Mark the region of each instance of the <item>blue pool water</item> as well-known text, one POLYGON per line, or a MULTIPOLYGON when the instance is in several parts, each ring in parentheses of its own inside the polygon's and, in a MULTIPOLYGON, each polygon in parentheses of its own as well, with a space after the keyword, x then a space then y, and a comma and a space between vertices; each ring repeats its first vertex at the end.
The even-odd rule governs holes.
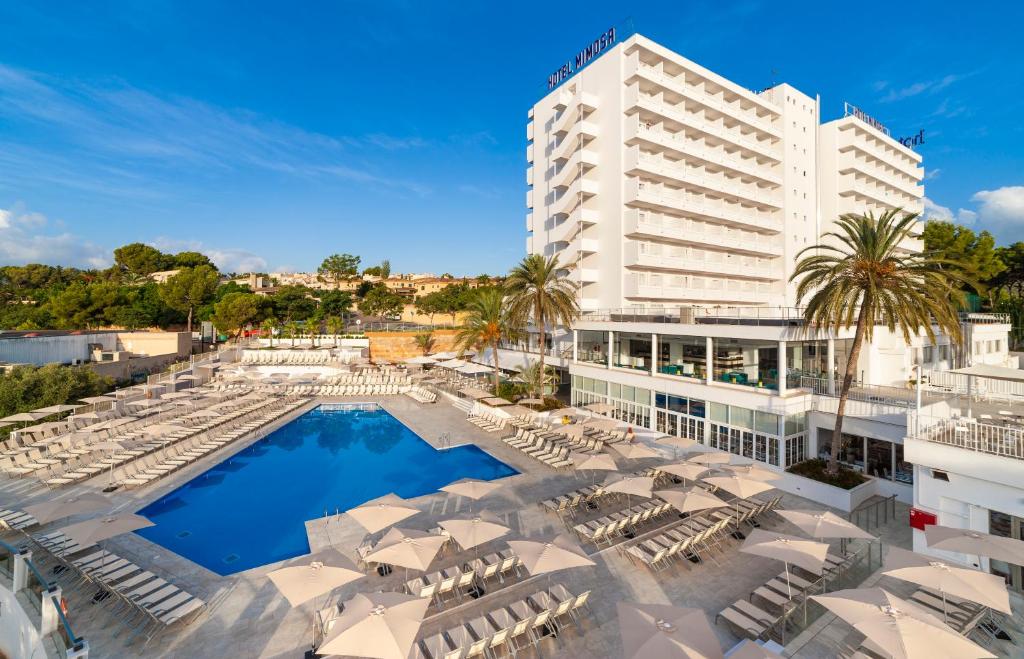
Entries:
POLYGON ((515 474, 515 470, 472 445, 437 451, 384 410, 360 411, 316 408, 273 432, 139 511, 156 524, 137 533, 223 576, 310 552, 304 522, 324 515, 324 511, 345 510, 390 492, 406 498, 428 494, 459 478, 495 479, 515 474))

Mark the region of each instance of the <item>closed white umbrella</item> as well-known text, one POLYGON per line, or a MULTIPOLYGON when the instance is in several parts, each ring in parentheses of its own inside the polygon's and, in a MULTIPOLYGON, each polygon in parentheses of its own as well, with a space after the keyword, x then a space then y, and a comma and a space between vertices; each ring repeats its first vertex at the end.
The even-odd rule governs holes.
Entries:
POLYGON ((410 655, 431 598, 419 598, 396 592, 380 592, 376 593, 361 593, 346 602, 342 614, 334 621, 330 634, 316 651, 319 656, 338 655, 384 659, 407 659, 410 655))
POLYGON ((878 648, 894 659, 932 659, 943 657, 995 658, 993 654, 954 631, 921 607, 897 597, 880 588, 845 589, 825 595, 814 595, 813 598, 865 636, 874 648, 878 648))

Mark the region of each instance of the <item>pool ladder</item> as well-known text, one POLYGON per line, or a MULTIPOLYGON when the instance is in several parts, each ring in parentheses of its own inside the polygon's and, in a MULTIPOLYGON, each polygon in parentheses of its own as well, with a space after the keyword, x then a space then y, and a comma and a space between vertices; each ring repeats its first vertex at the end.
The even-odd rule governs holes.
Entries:
POLYGON ((451 444, 451 437, 450 433, 446 432, 440 435, 438 440, 438 444, 440 448, 450 448, 451 444))

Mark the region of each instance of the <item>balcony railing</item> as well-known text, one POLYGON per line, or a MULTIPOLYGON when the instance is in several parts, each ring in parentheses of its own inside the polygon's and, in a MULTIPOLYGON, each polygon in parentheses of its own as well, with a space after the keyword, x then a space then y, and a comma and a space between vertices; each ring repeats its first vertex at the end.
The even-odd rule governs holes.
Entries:
POLYGON ((1004 425, 981 423, 969 418, 943 418, 939 419, 911 414, 908 420, 908 436, 914 439, 948 445, 967 450, 998 456, 1024 460, 1024 426, 1010 420, 1004 425))
POLYGON ((803 307, 739 306, 728 307, 714 306, 687 306, 675 309, 655 308, 642 308, 601 309, 583 312, 580 321, 652 323, 698 324, 772 325, 802 326, 803 322, 803 307))
POLYGON ((1010 315, 1005 313, 985 313, 963 312, 960 315, 960 321, 965 323, 980 324, 1011 324, 1010 315))

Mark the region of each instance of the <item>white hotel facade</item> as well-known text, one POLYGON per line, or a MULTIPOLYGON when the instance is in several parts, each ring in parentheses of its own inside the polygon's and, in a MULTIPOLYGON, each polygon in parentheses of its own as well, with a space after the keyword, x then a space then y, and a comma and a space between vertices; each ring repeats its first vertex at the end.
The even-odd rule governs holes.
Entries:
MULTIPOLYGON (((900 208, 910 213, 923 211, 923 159, 858 110, 823 124, 820 100, 783 83, 755 93, 637 34, 614 44, 547 94, 527 113, 527 253, 557 255, 578 287, 583 317, 573 328, 556 331, 546 351, 571 381, 572 403, 610 402, 618 417, 632 424, 694 439, 781 469, 827 452, 834 423, 836 379, 844 370, 853 332, 810 331, 801 321, 791 276, 799 251, 815 243, 839 214, 900 208)), ((1008 351, 1008 319, 988 313, 964 317, 966 342, 916 337, 910 345, 880 327, 861 355, 856 369, 860 399, 849 402, 843 460, 871 477, 870 486, 846 502, 853 507, 871 495, 892 496, 913 504, 920 482, 941 466, 917 467, 907 454, 908 414, 913 413, 914 395, 908 384, 920 369, 926 376, 980 364, 1017 368, 1008 351)), ((916 499, 925 510, 958 509, 944 524, 965 520, 988 531, 987 514, 962 515, 961 505, 972 500, 969 488, 943 494, 945 504, 916 499)), ((1024 517, 1024 455, 1007 466, 1021 476, 1014 504, 1002 492, 1002 512, 1017 520, 1024 517)), ((962 414, 935 390, 925 396, 931 412, 947 419, 962 414)), ((952 476, 971 452, 961 447, 941 462, 952 476)), ((919 231, 901 247, 920 250, 919 231)), ((502 360, 521 360, 524 353, 502 350, 502 360)))

